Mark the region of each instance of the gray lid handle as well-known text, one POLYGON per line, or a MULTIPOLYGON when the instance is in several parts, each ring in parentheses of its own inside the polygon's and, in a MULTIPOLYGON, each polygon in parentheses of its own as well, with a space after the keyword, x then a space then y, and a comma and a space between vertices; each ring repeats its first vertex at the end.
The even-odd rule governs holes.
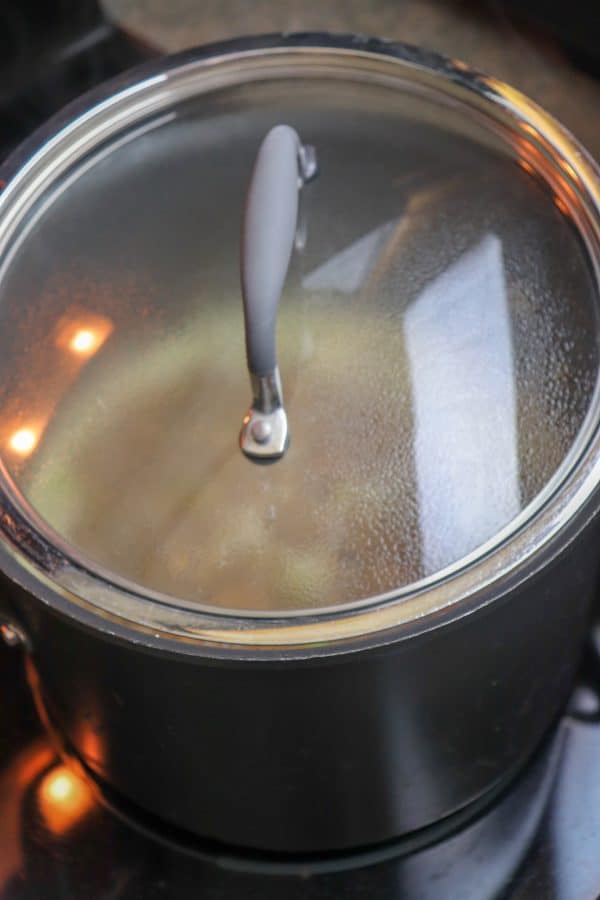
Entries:
POLYGON ((288 443, 287 422, 283 406, 276 352, 276 333, 277 311, 293 248, 297 225, 299 188, 317 174, 316 156, 312 147, 303 146, 295 130, 285 125, 278 125, 270 130, 260 146, 250 183, 242 225, 241 246, 241 281, 244 311, 247 360, 253 394, 252 405, 244 421, 240 438, 241 449, 250 457, 263 459, 281 457, 288 443))

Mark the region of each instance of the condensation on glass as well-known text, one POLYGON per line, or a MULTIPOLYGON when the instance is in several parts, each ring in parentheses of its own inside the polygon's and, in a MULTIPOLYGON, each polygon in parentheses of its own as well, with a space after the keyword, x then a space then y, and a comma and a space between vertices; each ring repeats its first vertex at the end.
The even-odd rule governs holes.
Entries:
POLYGON ((528 506, 556 473, 578 434, 595 386, 598 358, 595 287, 578 234, 545 187, 489 142, 460 130, 460 114, 393 89, 332 80, 266 82, 219 91, 181 106, 84 160, 32 210, 0 281, 1 453, 9 473, 35 511, 84 557, 147 589, 204 606, 258 611, 314 609, 351 603, 410 585, 453 565, 494 536, 528 506), (269 467, 253 464, 239 452, 239 418, 248 397, 238 266, 240 218, 254 155, 269 126, 288 123, 318 150, 321 176, 303 192, 298 241, 279 311, 278 350, 292 440, 288 455, 269 467))

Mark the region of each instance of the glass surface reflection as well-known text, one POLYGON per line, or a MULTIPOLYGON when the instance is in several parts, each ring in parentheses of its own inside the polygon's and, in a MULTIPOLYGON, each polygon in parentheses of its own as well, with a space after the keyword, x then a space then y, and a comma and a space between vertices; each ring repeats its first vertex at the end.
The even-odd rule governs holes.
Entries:
POLYGON ((404 334, 408 353, 415 425, 414 449, 423 567, 426 574, 437 571, 466 554, 497 532, 521 510, 520 498, 516 390, 510 319, 501 242, 497 236, 489 234, 452 264, 421 293, 407 311, 404 322, 404 334))
POLYGON ((335 291, 350 295, 361 289, 383 250, 397 223, 393 221, 379 226, 328 259, 316 269, 305 276, 302 281, 302 286, 309 291, 335 291))

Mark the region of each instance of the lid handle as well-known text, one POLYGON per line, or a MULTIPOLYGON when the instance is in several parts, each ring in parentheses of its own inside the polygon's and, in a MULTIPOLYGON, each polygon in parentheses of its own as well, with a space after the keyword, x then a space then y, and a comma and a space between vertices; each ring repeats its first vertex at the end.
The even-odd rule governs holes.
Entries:
POLYGON ((317 175, 317 162, 314 148, 301 144, 297 131, 286 125, 278 125, 270 130, 264 139, 259 150, 250 182, 242 225, 241 246, 241 282, 244 310, 247 361, 253 397, 252 404, 244 419, 240 435, 240 447, 249 458, 262 460, 279 458, 285 452, 288 442, 288 428, 276 355, 276 325, 278 305, 287 274, 296 234, 298 211, 298 193, 302 185, 317 175))

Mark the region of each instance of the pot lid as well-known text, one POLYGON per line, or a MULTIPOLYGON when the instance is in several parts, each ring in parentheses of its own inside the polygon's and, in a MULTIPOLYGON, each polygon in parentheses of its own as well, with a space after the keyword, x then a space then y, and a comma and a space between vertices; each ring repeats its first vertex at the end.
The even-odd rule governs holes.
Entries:
POLYGON ((255 53, 224 56, 217 68, 175 66, 166 80, 123 91, 94 132, 95 113, 81 115, 35 158, 44 175, 27 194, 28 173, 17 175, 1 202, 20 206, 12 218, 5 212, 0 280, 1 453, 8 480, 41 527, 88 565, 178 604, 245 613, 296 613, 361 603, 440 580, 485 554, 530 519, 558 487, 576 457, 596 386, 598 363, 598 285, 574 207, 533 151, 454 98, 446 75, 415 90, 416 68, 406 65, 376 78, 363 57, 343 63, 323 50, 317 64, 307 67, 301 54, 278 54, 259 70, 255 53), (261 394, 256 380, 268 375, 269 341, 274 332, 282 398, 290 437, 275 461, 264 465, 239 449, 240 423, 249 403, 260 421, 250 440, 257 450, 272 437, 267 419, 280 398, 261 394), (239 269, 240 225, 259 147, 274 126, 282 126, 284 148, 254 169, 243 243, 248 293, 271 294, 271 309, 246 307, 245 327, 239 269), (316 152, 318 178, 301 167, 309 145, 316 152), (251 386, 244 338, 259 356, 251 386))

